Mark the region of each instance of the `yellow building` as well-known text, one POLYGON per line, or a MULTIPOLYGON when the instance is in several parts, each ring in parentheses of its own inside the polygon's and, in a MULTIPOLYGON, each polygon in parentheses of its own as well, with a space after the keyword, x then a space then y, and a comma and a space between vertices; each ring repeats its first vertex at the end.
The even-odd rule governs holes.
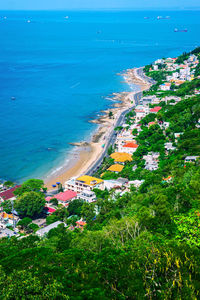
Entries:
POLYGON ((73 178, 65 182, 65 189, 68 190, 72 190, 78 193, 79 193, 85 190, 91 190, 94 188, 103 189, 104 187, 104 181, 101 179, 86 175, 84 175, 77 178, 73 178))
POLYGON ((119 164, 115 164, 111 166, 106 170, 109 171, 117 173, 122 171, 124 167, 123 165, 119 164))
POLYGON ((122 163, 122 164, 126 162, 127 161, 132 161, 132 155, 127 153, 121 152, 116 152, 111 154, 111 158, 114 159, 115 163, 122 163))

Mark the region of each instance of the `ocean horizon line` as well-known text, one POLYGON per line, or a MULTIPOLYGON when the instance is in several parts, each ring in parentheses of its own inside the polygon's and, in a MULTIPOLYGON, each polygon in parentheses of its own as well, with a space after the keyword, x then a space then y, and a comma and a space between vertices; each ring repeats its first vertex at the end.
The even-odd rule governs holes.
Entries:
POLYGON ((162 7, 164 8, 152 8, 154 9, 149 8, 149 9, 138 8, 132 9, 134 8, 101 8, 95 9, 89 8, 75 9, 77 8, 63 9, 59 9, 61 8, 55 9, 56 8, 48 9, 23 9, 0 9, 0 12, 13 12, 18 11, 25 12, 29 11, 30 12, 40 12, 38 11, 45 12, 66 12, 70 11, 77 12, 116 12, 114 11, 121 12, 143 12, 141 11, 148 12, 155 12, 159 11, 168 12, 177 12, 196 11, 200 12, 200 7, 196 7, 176 8, 168 8, 162 7))

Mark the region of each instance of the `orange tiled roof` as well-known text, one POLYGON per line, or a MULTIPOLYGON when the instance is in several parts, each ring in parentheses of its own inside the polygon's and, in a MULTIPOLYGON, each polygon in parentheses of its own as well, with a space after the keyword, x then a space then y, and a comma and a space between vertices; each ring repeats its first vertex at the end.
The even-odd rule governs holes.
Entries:
POLYGON ((121 152, 116 152, 111 154, 111 159, 112 157, 115 161, 116 162, 123 162, 121 163, 128 161, 132 161, 132 156, 130 154, 121 152))
POLYGON ((119 164, 115 164, 111 166, 107 169, 107 171, 116 172, 121 172, 123 170, 124 166, 119 164))
POLYGON ((138 145, 133 142, 128 142, 122 147, 129 148, 138 148, 138 145))

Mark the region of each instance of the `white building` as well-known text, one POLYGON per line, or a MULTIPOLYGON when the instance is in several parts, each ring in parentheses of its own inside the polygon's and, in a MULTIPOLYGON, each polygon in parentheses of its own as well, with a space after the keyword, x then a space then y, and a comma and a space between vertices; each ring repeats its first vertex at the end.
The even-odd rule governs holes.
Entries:
POLYGON ((173 151, 177 148, 173 146, 173 143, 169 142, 164 144, 166 150, 169 151, 173 151))
POLYGON ((58 221, 56 222, 55 222, 45 227, 40 229, 37 231, 36 232, 37 235, 41 237, 45 236, 46 235, 47 235, 50 230, 58 227, 58 225, 63 224, 65 223, 58 221))
POLYGON ((71 190, 76 192, 79 193, 83 192, 85 190, 89 190, 90 192, 93 188, 97 188, 103 190, 104 188, 104 181, 102 180, 101 179, 86 175, 84 175, 77 178, 72 178, 69 180, 65 182, 65 189, 67 190, 71 190))
POLYGON ((191 162, 195 162, 199 156, 187 156, 185 159, 185 163, 191 162))
POLYGON ((154 71, 158 71, 158 65, 153 65, 153 69, 154 71))
POLYGON ((152 170, 157 170, 158 168, 159 157, 160 153, 155 152, 151 152, 149 153, 148 154, 148 155, 143 156, 143 158, 145 161, 145 169, 147 170, 154 171, 152 170))
POLYGON ((77 197, 77 199, 81 199, 87 202, 87 203, 91 203, 96 201, 96 194, 92 191, 86 190, 82 190, 84 191, 80 193, 77 197))
POLYGON ((126 143, 120 147, 119 148, 119 152, 127 153, 132 155, 136 150, 137 150, 138 146, 135 142, 136 141, 131 141, 126 143))
POLYGON ((160 90, 165 91, 169 91, 171 88, 171 83, 166 82, 166 83, 160 85, 160 90))
POLYGON ((138 105, 135 109, 136 116, 135 118, 136 122, 142 121, 140 120, 143 119, 148 113, 149 115, 149 108, 148 106, 138 105))

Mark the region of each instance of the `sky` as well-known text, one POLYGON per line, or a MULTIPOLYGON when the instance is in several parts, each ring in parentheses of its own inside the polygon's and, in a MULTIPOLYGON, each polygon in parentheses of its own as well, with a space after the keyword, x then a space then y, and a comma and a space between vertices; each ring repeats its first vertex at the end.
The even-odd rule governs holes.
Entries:
POLYGON ((54 10, 52 9, 59 10, 84 9, 92 9, 96 10, 101 9, 144 9, 142 10, 149 9, 184 9, 196 9, 194 8, 200 9, 200 0, 139 0, 0 0, 0 10, 54 10))

